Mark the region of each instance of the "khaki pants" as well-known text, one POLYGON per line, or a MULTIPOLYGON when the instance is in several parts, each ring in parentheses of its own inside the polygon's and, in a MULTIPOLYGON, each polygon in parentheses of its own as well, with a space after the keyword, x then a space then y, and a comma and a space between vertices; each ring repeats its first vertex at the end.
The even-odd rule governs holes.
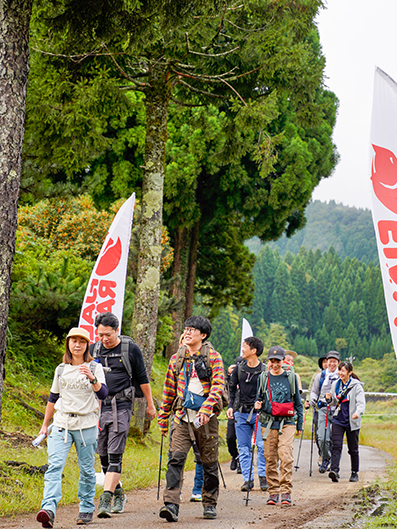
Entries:
MULTIPOLYGON (((293 444, 294 434, 296 430, 295 425, 285 425, 282 429, 282 434, 279 436, 279 430, 270 429, 267 439, 264 442, 264 453, 266 461, 266 475, 269 486, 268 494, 291 493, 292 487, 293 461, 293 444), (278 461, 280 461, 280 470, 277 469, 278 461)), ((262 436, 266 429, 262 427, 262 436)))
MULTIPOLYGON (((203 466, 204 481, 202 493, 202 501, 203 505, 216 505, 219 492, 218 461, 218 447, 219 443, 218 434, 218 421, 216 416, 213 416, 207 424, 197 429, 192 425, 191 426, 203 466)), ((163 493, 163 497, 164 503, 169 503, 180 504, 180 494, 182 486, 184 467, 187 455, 193 443, 189 431, 188 423, 182 421, 178 424, 174 424, 171 436, 171 455, 168 462, 168 467, 166 475, 166 486, 163 493)))

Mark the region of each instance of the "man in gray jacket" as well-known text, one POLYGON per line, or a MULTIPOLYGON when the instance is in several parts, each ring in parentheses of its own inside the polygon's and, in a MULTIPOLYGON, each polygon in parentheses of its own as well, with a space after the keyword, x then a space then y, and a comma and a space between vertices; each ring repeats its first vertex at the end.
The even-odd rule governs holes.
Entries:
POLYGON ((331 421, 335 406, 331 405, 327 403, 325 395, 331 392, 332 384, 338 380, 338 373, 337 369, 340 359, 340 353, 336 351, 330 351, 327 355, 327 369, 320 372, 315 378, 310 395, 310 405, 318 410, 318 427, 317 431, 318 439, 319 454, 322 459, 322 463, 319 469, 319 473, 325 473, 329 468, 331 456, 331 421))

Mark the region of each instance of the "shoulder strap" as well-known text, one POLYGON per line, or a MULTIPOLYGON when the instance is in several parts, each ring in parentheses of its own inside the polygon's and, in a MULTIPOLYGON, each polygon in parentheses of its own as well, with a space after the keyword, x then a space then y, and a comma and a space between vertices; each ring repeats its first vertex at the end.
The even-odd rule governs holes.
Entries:
POLYGON ((92 354, 92 356, 94 359, 99 357, 100 355, 101 357, 100 352, 102 344, 99 340, 96 342, 95 342, 92 354))
POLYGON ((62 375, 65 367, 65 363, 62 363, 58 365, 56 369, 57 369, 58 378, 60 378, 62 375))
POLYGON ((321 389, 325 379, 326 370, 322 370, 320 377, 320 385, 319 390, 321 393, 321 389))
POLYGON ((295 384, 295 373, 291 371, 288 370, 287 373, 288 379, 290 386, 292 399, 294 398, 296 389, 295 384))
POLYGON ((241 375, 243 368, 242 370, 242 366, 243 360, 241 363, 240 361, 238 365, 237 366, 237 372, 238 384, 240 381, 241 375))
POLYGON ((263 370, 262 373, 259 378, 259 393, 262 394, 263 394, 264 390, 266 393, 267 389, 267 385, 268 373, 263 370))
POLYGON ((174 370, 175 377, 178 377, 182 369, 185 357, 185 349, 184 349, 181 347, 180 347, 177 352, 177 356, 175 366, 175 372, 174 370))
POLYGON ((132 382, 132 369, 129 357, 129 344, 130 342, 134 343, 133 339, 130 337, 121 335, 120 337, 121 343, 121 352, 122 362, 132 382))

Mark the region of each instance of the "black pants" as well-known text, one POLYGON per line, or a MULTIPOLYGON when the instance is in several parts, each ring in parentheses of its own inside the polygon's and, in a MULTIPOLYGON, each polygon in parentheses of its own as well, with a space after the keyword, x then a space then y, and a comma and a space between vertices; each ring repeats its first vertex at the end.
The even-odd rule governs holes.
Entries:
POLYGON ((238 457, 237 439, 236 435, 235 426, 235 420, 233 419, 228 419, 227 428, 227 433, 226 435, 228 450, 231 456, 235 459, 238 457))
POLYGON ((359 429, 352 431, 350 427, 344 427, 333 421, 332 430, 332 447, 331 470, 339 472, 340 466, 340 460, 342 451, 344 434, 346 431, 346 436, 349 454, 351 459, 351 472, 359 472, 359 429))

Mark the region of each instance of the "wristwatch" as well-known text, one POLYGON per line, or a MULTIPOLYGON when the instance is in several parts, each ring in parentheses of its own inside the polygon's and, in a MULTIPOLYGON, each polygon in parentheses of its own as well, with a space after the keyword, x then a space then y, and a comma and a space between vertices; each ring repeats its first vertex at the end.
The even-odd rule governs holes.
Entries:
POLYGON ((92 380, 90 380, 90 383, 93 385, 95 385, 98 381, 96 377, 92 380))

